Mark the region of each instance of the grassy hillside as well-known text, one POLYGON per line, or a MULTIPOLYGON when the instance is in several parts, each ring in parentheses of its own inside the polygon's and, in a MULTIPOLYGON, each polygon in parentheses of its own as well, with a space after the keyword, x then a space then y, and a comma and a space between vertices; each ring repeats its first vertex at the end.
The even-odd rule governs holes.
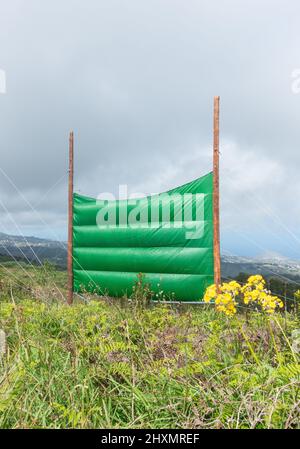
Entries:
POLYGON ((0 326, 7 334, 7 350, 0 362, 0 428, 39 427, 118 428, 300 428, 300 376, 299 357, 295 330, 300 329, 299 319, 295 313, 276 314, 269 317, 255 311, 245 315, 243 310, 231 319, 216 312, 212 306, 170 306, 164 304, 148 306, 141 301, 142 295, 131 301, 87 298, 85 303, 79 297, 73 307, 63 304, 65 273, 54 270, 51 266, 23 269, 12 264, 0 269, 0 326))

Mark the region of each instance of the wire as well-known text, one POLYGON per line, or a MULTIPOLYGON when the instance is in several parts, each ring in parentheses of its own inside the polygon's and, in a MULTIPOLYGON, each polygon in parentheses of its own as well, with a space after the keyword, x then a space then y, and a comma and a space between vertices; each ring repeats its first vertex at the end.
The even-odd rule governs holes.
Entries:
MULTIPOLYGON (((18 188, 12 179, 8 176, 4 170, 0 167, 1 172, 13 187, 15 190, 22 198, 30 208, 38 217, 41 222, 50 230, 55 237, 56 235, 57 243, 61 245, 64 250, 67 250, 67 246, 60 241, 56 234, 43 218, 42 218, 38 212, 26 198, 23 194, 18 188)), ((80 268, 85 272, 92 283, 99 289, 99 288, 96 283, 91 277, 88 272, 84 269, 78 261, 76 261, 80 268)), ((72 260, 74 261, 75 259, 72 253, 72 260)))
POLYGON ((12 257, 15 262, 22 270, 26 275, 27 276, 30 278, 34 285, 36 282, 36 281, 29 272, 25 269, 23 267, 21 264, 8 249, 9 248, 5 248, 1 241, 0 243, 6 250, 11 257, 12 257))
POLYGON ((15 285, 18 285, 20 287, 24 287, 28 288, 29 287, 12 272, 8 269, 0 262, 0 266, 7 272, 16 279, 17 279, 17 281, 22 283, 22 285, 18 284, 15 285))
MULTIPOLYGON (((10 213, 4 204, 0 198, 0 204, 4 209, 20 234, 33 254, 34 256, 38 261, 40 265, 46 274, 46 270, 43 264, 32 247, 29 243, 25 236, 23 234, 21 230, 11 214, 10 213)), ((16 243, 14 242, 15 246, 19 249, 25 258, 28 262, 33 268, 36 273, 38 273, 37 269, 33 265, 20 247, 17 247, 16 243)), ((64 296, 54 280, 52 280, 52 282, 55 287, 58 291, 64 300, 66 300, 64 296)), ((7 252, 13 257, 12 253, 10 253, 6 247, 0 241, 0 243, 7 252)), ((16 261, 15 257, 14 260, 16 261)))
POLYGON ((67 173, 64 173, 47 191, 45 193, 38 201, 39 202, 35 203, 35 208, 43 202, 43 201, 48 195, 60 182, 66 178, 67 173))
MULTIPOLYGON (((242 285, 247 285, 247 283, 243 282, 227 276, 228 277, 224 277, 222 278, 230 281, 235 281, 242 285)), ((276 297, 277 296, 285 300, 289 300, 295 302, 295 299, 291 298, 287 296, 279 295, 281 294, 276 293, 276 297)))
POLYGON ((66 245, 61 242, 57 236, 57 235, 41 216, 39 213, 32 205, 18 188, 12 179, 6 174, 4 170, 0 167, 0 171, 5 177, 13 187, 15 190, 21 197, 26 203, 29 207, 38 217, 41 222, 50 230, 57 240, 58 243, 65 249, 67 249, 66 245))
MULTIPOLYGON (((26 238, 22 233, 18 225, 0 198, 0 204, 5 211, 8 215, 11 220, 20 234, 24 239, 26 243, 30 249, 34 256, 36 258, 40 265, 42 265, 42 263, 41 261, 33 249, 29 244, 27 239, 26 238)), ((28 260, 26 256, 25 256, 27 260, 28 260)))
MULTIPOLYGON (((300 240, 285 224, 272 210, 271 208, 267 209, 266 206, 259 197, 252 192, 251 193, 252 197, 256 197, 256 201, 259 201, 262 205, 260 206, 263 211, 267 213, 270 217, 274 219, 275 218, 278 224, 287 232, 300 244, 300 240)), ((235 183, 232 181, 231 174, 229 170, 225 168, 224 170, 228 173, 228 178, 233 185, 235 183)), ((246 193, 250 198, 250 193, 246 193)))
MULTIPOLYGON (((253 216, 249 214, 250 215, 246 217, 248 221, 249 219, 254 223, 256 227, 258 226, 265 231, 266 229, 269 235, 270 234, 278 240, 285 245, 287 245, 299 258, 300 254, 300 253, 296 252, 294 247, 287 241, 285 241, 279 236, 275 233, 270 230, 265 224, 265 226, 261 223, 256 221, 253 216)), ((232 206, 237 210, 238 208, 241 213, 241 214, 245 215, 245 211, 240 208, 237 203, 231 200, 227 197, 226 200, 232 206)), ((227 228, 232 228, 232 225, 227 225, 227 228)))

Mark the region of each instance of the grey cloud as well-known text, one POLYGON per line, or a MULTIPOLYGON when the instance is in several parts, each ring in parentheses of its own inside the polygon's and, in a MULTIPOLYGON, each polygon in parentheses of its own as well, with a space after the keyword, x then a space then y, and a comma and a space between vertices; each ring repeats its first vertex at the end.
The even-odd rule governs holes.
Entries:
MULTIPOLYGON (((297 0, 288 2, 276 0, 243 2, 230 0, 205 2, 177 0, 129 1, 105 0, 40 2, 36 0, 18 1, 12 0, 1 5, 0 26, 0 68, 6 71, 7 95, 0 95, 0 123, 1 167, 6 171, 26 197, 34 205, 67 170, 68 130, 75 130, 76 172, 75 187, 83 193, 94 196, 103 191, 116 192, 119 184, 128 184, 130 189, 148 192, 164 190, 201 175, 211 168, 212 116, 212 97, 217 94, 221 96, 222 218, 225 246, 232 248, 234 231, 226 230, 230 224, 243 233, 250 225, 255 241, 265 240, 261 227, 266 226, 278 236, 299 247, 297 241, 275 222, 274 214, 299 237, 300 211, 296 199, 300 192, 299 167, 299 129, 300 95, 291 93, 292 71, 300 66, 299 49, 300 31, 297 20, 300 10, 297 0), (273 213, 268 213, 253 202, 253 192, 273 213)), ((46 234, 36 216, 29 214, 26 205, 0 175, 1 196, 24 231, 37 230, 46 234)), ((66 219, 66 181, 50 192, 37 210, 61 233, 66 219)), ((277 251, 278 237, 268 242, 277 251)), ((240 239, 241 251, 248 249, 240 239)))

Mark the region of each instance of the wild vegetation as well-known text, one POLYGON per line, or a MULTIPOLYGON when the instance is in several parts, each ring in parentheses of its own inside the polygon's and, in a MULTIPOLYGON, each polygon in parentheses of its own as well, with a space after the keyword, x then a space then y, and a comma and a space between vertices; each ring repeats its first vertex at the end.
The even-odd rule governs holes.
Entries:
POLYGON ((290 312, 283 308, 270 314, 254 308, 249 311, 237 306, 237 312, 231 317, 219 312, 210 303, 198 306, 158 304, 149 304, 149 291, 140 277, 131 299, 115 300, 84 295, 84 299, 79 296, 71 307, 64 304, 66 274, 47 264, 43 267, 23 267, 7 262, 0 270, 0 327, 6 334, 6 348, 0 360, 0 427, 5 428, 196 428, 300 428, 300 422, 300 325, 296 306, 290 312))

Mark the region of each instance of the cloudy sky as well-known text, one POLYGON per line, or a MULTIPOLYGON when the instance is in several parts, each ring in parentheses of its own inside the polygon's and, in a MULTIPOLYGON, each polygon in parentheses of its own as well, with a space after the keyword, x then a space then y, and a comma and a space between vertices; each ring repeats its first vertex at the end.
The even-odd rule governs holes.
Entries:
POLYGON ((0 231, 66 239, 67 166, 68 132, 72 128, 75 133, 75 191, 96 197, 101 192, 117 192, 119 184, 127 184, 129 191, 148 193, 163 191, 191 180, 212 169, 212 111, 214 94, 221 96, 221 223, 223 252, 241 255, 263 255, 273 252, 300 259, 300 52, 299 2, 295 0, 106 0, 23 0, 0 1, 0 68, 6 74, 6 94, 0 94, 0 231))

